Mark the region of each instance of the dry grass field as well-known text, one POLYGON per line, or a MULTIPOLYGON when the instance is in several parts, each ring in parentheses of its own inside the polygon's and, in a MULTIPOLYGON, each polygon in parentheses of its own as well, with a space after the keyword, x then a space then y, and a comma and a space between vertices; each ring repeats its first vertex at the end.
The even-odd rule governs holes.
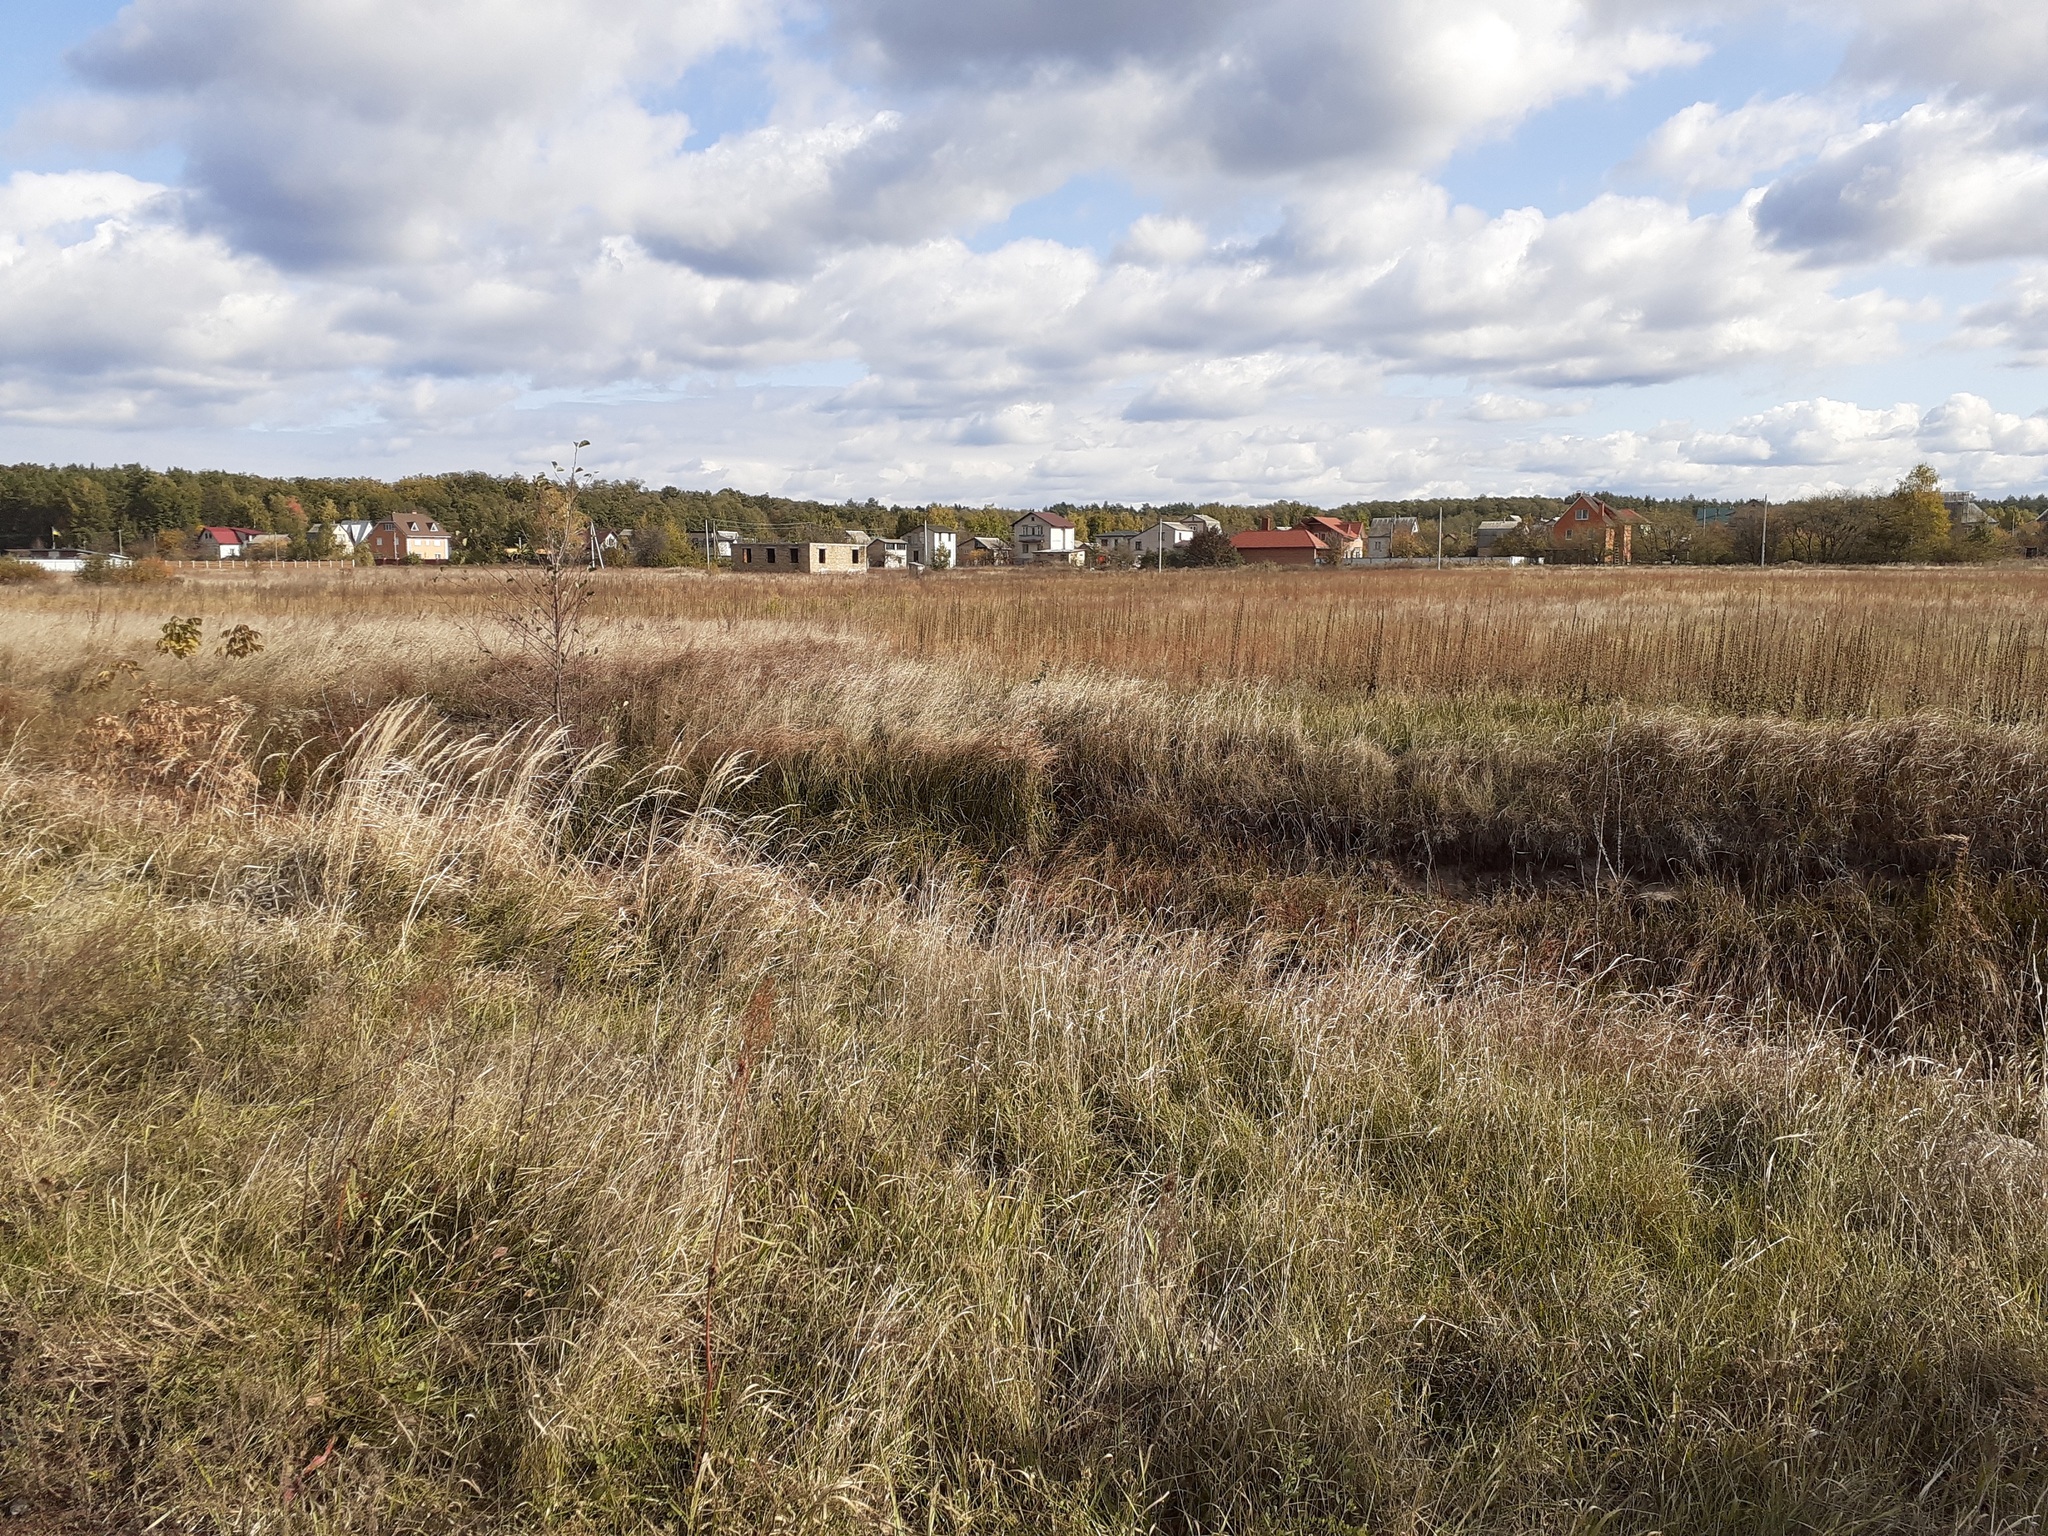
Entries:
POLYGON ((2048 909, 2048 576, 1977 571, 1197 573, 785 581, 630 572, 600 576, 554 720, 552 679, 502 622, 531 592, 493 571, 219 572, 150 588, 37 583, 0 600, 0 1495, 47 1529, 213 1532, 834 1531, 856 1532, 2036 1531, 2048 1499, 2048 1032, 2039 933, 2048 909), (197 615, 196 655, 158 653, 166 620, 197 615), (221 654, 234 624, 261 632, 253 655, 221 654))

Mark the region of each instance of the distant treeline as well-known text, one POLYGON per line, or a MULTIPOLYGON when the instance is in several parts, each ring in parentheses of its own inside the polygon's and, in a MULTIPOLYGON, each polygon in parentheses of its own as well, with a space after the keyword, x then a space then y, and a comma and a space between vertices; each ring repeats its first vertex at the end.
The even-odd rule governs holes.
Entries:
MULTIPOLYGON (((169 556, 185 553, 199 527, 221 524, 289 534, 294 555, 318 553, 320 526, 347 519, 378 519, 405 510, 423 511, 457 535, 457 558, 475 563, 517 559, 549 543, 548 480, 465 472, 399 479, 271 477, 226 472, 22 464, 0 468, 0 544, 152 548, 169 556)), ((2014 532, 2048 511, 2048 495, 1982 502, 1994 525, 1948 536, 1925 506, 1932 488, 1931 471, 1887 495, 1827 497, 1737 508, 1731 519, 1700 523, 1695 514, 1713 502, 1607 494, 1650 520, 1637 542, 1638 557, 1710 563, 1756 558, 1767 520, 1770 557, 1821 562, 1863 562, 1920 558, 1981 558, 2012 552, 2014 532)), ((699 563, 707 529, 789 538, 839 538, 847 528, 899 536, 923 522, 972 534, 1005 535, 1018 511, 952 505, 898 506, 869 501, 837 504, 725 490, 651 489, 636 481, 596 481, 579 492, 578 511, 606 530, 631 531, 632 558, 649 565, 699 563)), ((1078 524, 1083 539, 1111 530, 1143 528, 1164 517, 1203 513, 1234 533, 1269 515, 1281 526, 1315 511, 1363 521, 1382 516, 1415 516, 1431 549, 1440 514, 1446 554, 1470 553, 1479 521, 1519 516, 1528 524, 1557 514, 1561 500, 1527 496, 1367 501, 1328 510, 1286 500, 1256 507, 1218 503, 1054 505, 1078 524)))

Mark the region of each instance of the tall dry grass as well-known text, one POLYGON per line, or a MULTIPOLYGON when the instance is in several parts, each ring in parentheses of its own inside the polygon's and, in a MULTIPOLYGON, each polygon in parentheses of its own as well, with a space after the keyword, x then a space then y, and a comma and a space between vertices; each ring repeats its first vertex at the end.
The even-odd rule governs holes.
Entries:
MULTIPOLYGON (((2048 571, 2008 566, 1943 569, 1495 569, 1301 572, 949 573, 921 579, 899 574, 835 581, 636 571, 604 572, 592 611, 610 616, 619 648, 629 651, 637 635, 680 623, 796 625, 921 660, 984 667, 1013 677, 1078 667, 1190 687, 1257 681, 1341 694, 1453 698, 1492 696, 1822 718, 1880 717, 1936 710, 1997 722, 2048 721, 2048 571)), ((251 569, 187 578, 176 591, 195 611, 382 626, 401 633, 417 624, 485 624, 505 603, 505 577, 488 569, 313 572, 251 569)), ((95 594, 91 619, 110 635, 168 605, 169 598, 149 592, 95 594)), ((82 602, 64 583, 9 593, 8 613, 79 615, 82 602)))
POLYGON ((747 857, 701 816, 621 817, 611 841, 572 835, 591 763, 554 736, 493 745, 406 708, 375 719, 295 810, 226 815, 191 801, 112 802, 45 773, 8 779, 8 909, 38 914, 13 937, 0 1293, 8 1339, 0 1476, 51 1506, 201 1529, 1324 1530, 1573 1528, 1587 1518, 1657 1530, 2016 1528, 2048 1492, 2036 1448, 2048 1329, 2035 1294, 2048 1175, 2032 1082, 1873 1064, 1834 1044, 1500 975, 1446 993, 1389 950, 1353 953, 1312 980, 1252 963, 1202 935, 1137 928, 1075 946, 1017 902, 972 919, 872 892, 824 897, 747 857), (772 1031, 741 1023, 773 978, 772 1031))
MULTIPOLYGON (((1123 600, 1086 580, 824 589, 633 577, 610 585, 597 657, 552 725, 542 684, 476 648, 499 589, 461 572, 327 584, 265 574, 182 584, 170 607, 265 633, 259 655, 155 656, 158 599, 36 589, 0 614, 10 752, 0 767, 0 1494, 81 1529, 579 1531, 2029 1530, 2047 1503, 2048 1318, 2040 1292, 2048 1171, 2037 932, 2048 825, 2035 805, 2043 726, 1960 705, 1795 717, 1463 685, 1325 686, 1312 667, 1197 686, 1143 666, 1020 664, 988 636, 923 656, 913 626, 984 590, 992 635, 1033 605, 1123 600), (157 772, 133 744, 160 738, 198 771, 157 772)), ((1593 572, 1545 612, 1607 593, 1606 634, 1657 616, 1593 572)), ((1204 590, 1288 603, 1347 600, 1258 575, 1204 590)), ((2019 621, 2022 576, 1981 587, 1979 630, 2019 621)))

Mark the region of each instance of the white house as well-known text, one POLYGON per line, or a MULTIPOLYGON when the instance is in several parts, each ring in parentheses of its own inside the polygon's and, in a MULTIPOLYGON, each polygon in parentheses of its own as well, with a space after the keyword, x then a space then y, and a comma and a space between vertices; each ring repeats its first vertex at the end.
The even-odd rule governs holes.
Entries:
POLYGON ((352 555, 356 549, 368 540, 375 525, 374 520, 362 519, 347 519, 336 521, 328 525, 337 552, 344 555, 352 555))
POLYGON ((1077 564, 1081 558, 1077 546, 1077 531, 1074 522, 1060 514, 1046 511, 1033 511, 1015 519, 1012 524, 1012 539, 1018 563, 1077 564))
POLYGON ((906 540, 877 537, 869 541, 864 550, 869 569, 903 569, 909 564, 906 540))
POLYGON ((1136 533, 1133 549, 1140 559, 1158 559, 1162 549, 1169 554, 1177 548, 1190 542, 1199 534, 1205 532, 1220 534, 1222 530, 1219 521, 1202 514, 1183 514, 1173 518, 1161 519, 1136 533))
POLYGON ((907 532, 904 541, 909 564, 926 568, 936 567, 949 568, 958 565, 958 534, 952 530, 935 528, 922 525, 907 532))
POLYGON ((289 544, 289 536, 281 533, 270 533, 246 527, 209 526, 201 529, 197 542, 196 551, 197 558, 222 560, 245 557, 258 546, 289 544))

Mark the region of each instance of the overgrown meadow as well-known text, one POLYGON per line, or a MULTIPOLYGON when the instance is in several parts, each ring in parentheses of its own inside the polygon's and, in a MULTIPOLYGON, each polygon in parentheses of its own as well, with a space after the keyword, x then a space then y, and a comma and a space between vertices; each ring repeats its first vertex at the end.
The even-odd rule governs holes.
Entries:
POLYGON ((0 1495, 45 1531, 2034 1532, 2048 1495, 2048 1013, 2040 974, 2048 883, 2048 577, 2012 568, 1841 572, 1522 570, 797 579, 607 572, 538 649, 535 578, 483 571, 225 572, 148 587, 28 583, 0 602, 0 1495))

